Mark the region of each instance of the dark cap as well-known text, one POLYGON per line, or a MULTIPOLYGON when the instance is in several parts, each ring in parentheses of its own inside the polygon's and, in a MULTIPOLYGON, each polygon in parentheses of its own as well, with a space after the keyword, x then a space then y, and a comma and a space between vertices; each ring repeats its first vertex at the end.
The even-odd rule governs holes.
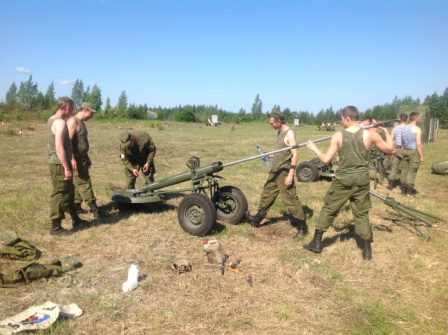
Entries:
POLYGON ((98 112, 94 109, 94 108, 93 104, 89 102, 84 102, 81 104, 81 108, 82 110, 86 109, 94 113, 98 112))
POLYGON ((125 131, 120 134, 120 141, 122 146, 127 146, 129 143, 131 138, 131 134, 127 131, 125 131))
POLYGON ((270 117, 275 118, 273 119, 277 120, 285 121, 285 118, 283 113, 277 110, 275 110, 271 112, 270 117))

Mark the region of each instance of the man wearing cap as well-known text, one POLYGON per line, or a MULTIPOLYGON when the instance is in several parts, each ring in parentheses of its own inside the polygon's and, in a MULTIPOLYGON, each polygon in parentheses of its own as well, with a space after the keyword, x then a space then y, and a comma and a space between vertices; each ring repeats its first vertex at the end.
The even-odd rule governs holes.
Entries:
POLYGON ((96 112, 92 103, 87 102, 83 102, 80 109, 76 115, 71 117, 67 122, 70 139, 72 143, 73 153, 71 160, 74 172, 73 176, 73 180, 75 188, 74 201, 77 212, 85 213, 81 206, 83 200, 90 208, 95 218, 99 218, 102 217, 102 213, 96 203, 96 199, 94 195, 90 176, 89 169, 92 164, 88 154, 89 148, 88 133, 85 122, 93 117, 96 112))
POLYGON ((136 178, 140 175, 139 171, 141 170, 146 184, 154 181, 155 168, 154 163, 154 157, 156 153, 156 147, 153 140, 149 134, 145 132, 139 131, 131 132, 125 131, 120 134, 120 158, 125 167, 126 183, 126 189, 135 189, 136 178))
MULTIPOLYGON (((298 148, 283 151, 271 156, 272 164, 268 178, 264 186, 259 202, 257 214, 253 216, 246 212, 246 220, 254 227, 260 227, 260 224, 266 216, 270 208, 274 203, 279 194, 288 210, 297 221, 298 233, 294 236, 297 237, 308 234, 308 228, 306 224, 306 219, 302 205, 297 195, 294 180, 294 175, 298 160, 298 148)), ((296 145, 295 132, 286 125, 284 115, 279 111, 274 110, 271 114, 269 120, 271 126, 278 131, 276 145, 276 150, 282 149, 296 145)))

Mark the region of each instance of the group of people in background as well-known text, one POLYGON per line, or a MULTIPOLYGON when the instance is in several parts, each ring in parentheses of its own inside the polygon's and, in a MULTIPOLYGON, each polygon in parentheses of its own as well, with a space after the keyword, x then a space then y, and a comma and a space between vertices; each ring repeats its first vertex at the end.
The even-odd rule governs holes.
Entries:
MULTIPOLYGON (((341 113, 341 122, 344 129, 333 134, 326 152, 321 152, 313 141, 307 141, 306 146, 324 163, 330 163, 337 154, 339 158, 339 165, 335 172, 335 176, 325 196, 323 206, 316 222, 314 236, 311 242, 302 247, 316 253, 322 252, 322 235, 329 229, 341 208, 349 200, 355 226, 355 232, 361 241, 362 257, 366 260, 372 259, 372 231, 369 219, 370 199, 369 152, 374 145, 377 150, 392 156, 389 190, 395 187, 398 167, 401 163, 401 176, 400 181, 402 194, 412 196, 414 192, 414 183, 418 167, 423 161, 421 130, 417 125, 420 119, 419 113, 411 112, 408 125, 406 113, 400 116, 400 123, 393 128, 391 133, 384 127, 362 129, 375 121, 368 117, 360 123, 358 109, 353 106, 346 106, 341 113), (383 135, 379 134, 378 129, 382 131, 383 135)), ((88 169, 92 164, 88 154, 89 148, 88 134, 85 122, 94 116, 96 111, 90 103, 84 101, 76 115, 69 117, 74 109, 74 102, 66 96, 58 99, 56 113, 47 120, 47 138, 48 160, 52 182, 51 206, 50 217, 52 221, 50 233, 54 235, 70 235, 74 231, 63 228, 61 224, 66 212, 71 216, 73 229, 85 223, 77 214, 82 211, 82 202, 89 206, 95 218, 103 217, 101 209, 97 206, 88 169)), ((246 212, 246 221, 255 228, 259 228, 279 194, 299 231, 294 238, 308 235, 308 229, 305 213, 297 193, 294 177, 298 161, 295 132, 286 124, 284 114, 275 110, 269 117, 269 123, 277 132, 276 148, 278 152, 274 155, 270 155, 272 162, 268 177, 263 187, 256 215, 246 212)), ((126 188, 135 189, 136 178, 142 174, 146 184, 154 181, 156 145, 148 133, 123 131, 120 135, 120 158, 125 168, 126 188)))
POLYGON ((416 112, 411 112, 409 116, 409 123, 407 123, 408 117, 405 113, 400 115, 399 124, 392 129, 392 137, 394 141, 396 152, 393 156, 391 162, 391 171, 389 177, 389 182, 388 189, 392 190, 393 188, 397 186, 397 176, 398 170, 401 164, 400 184, 401 190, 401 194, 411 197, 416 193, 414 186, 417 173, 420 164, 423 164, 424 159, 422 145, 422 133, 421 129, 418 125, 421 115, 416 112))

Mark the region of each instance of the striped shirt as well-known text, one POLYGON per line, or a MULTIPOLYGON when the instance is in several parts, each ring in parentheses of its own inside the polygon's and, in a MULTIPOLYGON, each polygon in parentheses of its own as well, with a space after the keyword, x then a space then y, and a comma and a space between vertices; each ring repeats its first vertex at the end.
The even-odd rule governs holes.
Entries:
POLYGON ((410 149, 414 150, 417 148, 416 143, 416 134, 412 132, 413 125, 411 124, 404 126, 404 127, 401 133, 403 147, 406 149, 410 149))
POLYGON ((394 142, 396 147, 401 147, 402 145, 402 134, 403 128, 407 125, 398 125, 393 129, 394 137, 394 142))

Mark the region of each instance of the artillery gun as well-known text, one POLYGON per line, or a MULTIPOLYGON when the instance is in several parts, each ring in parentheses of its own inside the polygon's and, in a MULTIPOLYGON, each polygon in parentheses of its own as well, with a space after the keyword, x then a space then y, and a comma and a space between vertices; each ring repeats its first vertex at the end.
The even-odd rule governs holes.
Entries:
POLYGON ((207 234, 212 228, 217 219, 231 223, 238 223, 243 218, 248 206, 246 197, 240 189, 232 186, 219 187, 218 178, 223 178, 213 174, 217 172, 222 171, 225 165, 220 162, 215 162, 206 166, 200 167, 200 157, 191 157, 187 163, 189 171, 148 184, 139 189, 124 189, 113 194, 112 200, 118 203, 125 204, 147 204, 165 201, 167 195, 174 193, 185 192, 192 192, 182 199, 178 208, 178 219, 181 226, 185 231, 193 235, 202 236, 207 234), (170 190, 165 188, 188 181, 192 181, 190 187, 182 189, 170 190))
MULTIPOLYGON (((201 167, 199 157, 191 157, 186 164, 190 170, 180 174, 147 184, 139 189, 126 189, 120 190, 112 195, 112 200, 120 204, 146 204, 163 202, 169 194, 191 192, 182 199, 178 208, 178 221, 184 231, 197 236, 203 236, 210 232, 217 219, 234 224, 239 223, 243 218, 248 207, 247 199, 244 194, 239 188, 232 186, 220 187, 218 180, 223 178, 215 174, 227 167, 263 157, 283 151, 306 146, 306 142, 292 146, 280 149, 224 164, 220 161, 201 167), (191 181, 190 188, 172 190, 167 188, 187 181, 191 181)), ((331 136, 313 140, 315 143, 328 140, 331 136)), ((371 126, 379 126, 384 122, 371 126)))

